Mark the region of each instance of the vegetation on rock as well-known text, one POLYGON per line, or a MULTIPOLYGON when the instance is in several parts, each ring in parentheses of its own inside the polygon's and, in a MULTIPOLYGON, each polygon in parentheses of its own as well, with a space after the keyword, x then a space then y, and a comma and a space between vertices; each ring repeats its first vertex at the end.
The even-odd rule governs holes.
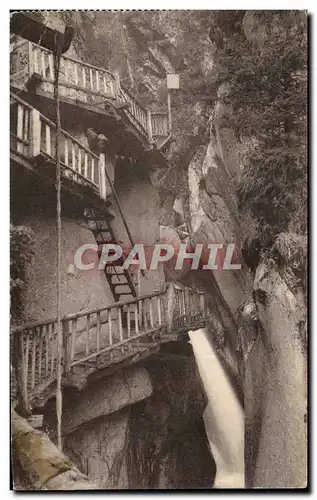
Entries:
POLYGON ((31 261, 33 254, 32 246, 34 239, 34 234, 32 230, 25 226, 10 224, 10 289, 11 301, 10 308, 11 316, 14 321, 17 321, 21 319, 23 312, 23 294, 26 283, 26 278, 25 273, 26 267, 31 261))
POLYGON ((242 144, 246 145, 243 160, 244 165, 238 189, 241 211, 243 216, 252 216, 256 223, 256 232, 261 241, 262 247, 269 247, 281 231, 305 234, 307 230, 307 187, 307 150, 306 145, 307 123, 307 16, 305 11, 267 11, 249 12, 243 17, 234 18, 231 12, 219 12, 215 16, 218 47, 215 68, 215 79, 217 83, 230 82, 231 90, 230 98, 234 111, 234 126, 242 144))

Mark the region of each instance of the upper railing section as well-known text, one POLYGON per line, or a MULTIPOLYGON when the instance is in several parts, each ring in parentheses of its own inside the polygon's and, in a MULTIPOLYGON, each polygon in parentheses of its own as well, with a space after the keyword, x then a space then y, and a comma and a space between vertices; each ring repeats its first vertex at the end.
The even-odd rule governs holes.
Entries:
MULTIPOLYGON (((131 347, 141 339, 145 340, 154 334, 158 334, 156 341, 158 345, 164 339, 164 335, 172 333, 179 333, 205 326, 206 319, 204 297, 204 293, 185 288, 169 285, 165 291, 155 293, 147 296, 143 296, 127 301, 118 302, 106 307, 67 315, 62 320, 63 344, 62 360, 64 373, 69 373, 74 366, 88 362, 90 363, 99 359, 108 352, 110 356, 110 364, 116 362, 110 353, 116 350, 124 350, 125 346, 131 347)), ((18 328, 13 332, 15 349, 15 360, 20 370, 20 378, 19 383, 23 396, 24 401, 41 391, 42 387, 56 380, 57 356, 57 319, 18 328)))
MULTIPOLYGON (((156 137, 165 137, 169 136, 168 125, 168 118, 166 113, 153 113, 149 110, 144 108, 132 94, 122 85, 117 77, 107 70, 74 59, 62 54, 60 64, 59 87, 60 95, 75 101, 98 106, 105 100, 116 101, 128 104, 122 110, 131 123, 138 131, 151 144, 156 137)), ((11 79, 13 83, 23 85, 33 76, 39 77, 41 89, 50 94, 54 94, 54 66, 53 53, 47 49, 23 39, 13 45, 11 52, 11 79)))
MULTIPOLYGON (((41 155, 45 159, 56 161, 56 127, 54 123, 18 96, 12 93, 10 96, 11 105, 10 110, 10 149, 29 160, 35 159, 41 155)), ((61 154, 62 177, 71 179, 78 184, 83 184, 91 187, 95 190, 101 191, 99 165, 99 157, 84 146, 67 132, 62 129, 60 146, 61 154)))

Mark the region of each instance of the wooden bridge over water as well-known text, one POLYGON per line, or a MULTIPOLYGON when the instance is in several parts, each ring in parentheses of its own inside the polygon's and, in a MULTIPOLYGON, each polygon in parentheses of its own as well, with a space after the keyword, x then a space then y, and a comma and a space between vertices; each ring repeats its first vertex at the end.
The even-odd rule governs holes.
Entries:
MULTIPOLYGON (((126 301, 117 302, 106 307, 67 315, 62 319, 63 341, 62 364, 64 386, 80 384, 90 375, 98 371, 103 372, 110 368, 118 369, 123 361, 135 362, 156 352, 162 343, 180 340, 188 331, 203 328, 206 323, 206 311, 203 292, 200 292, 170 284, 164 291, 126 301)), ((55 387, 57 363, 57 318, 35 324, 25 325, 14 330, 14 357, 18 365, 18 389, 25 408, 36 405, 43 395, 55 387)))

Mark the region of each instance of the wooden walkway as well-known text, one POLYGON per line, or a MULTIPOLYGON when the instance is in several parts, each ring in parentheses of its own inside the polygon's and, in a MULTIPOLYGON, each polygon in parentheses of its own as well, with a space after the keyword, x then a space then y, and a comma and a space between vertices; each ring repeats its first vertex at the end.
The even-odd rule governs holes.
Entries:
MULTIPOLYGON (((63 366, 64 380, 78 369, 89 374, 120 362, 129 357, 137 359, 141 354, 150 353, 162 343, 177 339, 180 335, 205 326, 206 315, 203 293, 172 285, 164 291, 126 301, 115 303, 106 307, 64 316, 62 323, 64 344, 63 349, 63 366)), ((56 380, 57 342, 57 321, 54 319, 17 328, 12 333, 14 337, 14 358, 18 364, 19 370, 18 386, 23 400, 29 403, 56 380)))
MULTIPOLYGON (((72 101, 77 105, 90 106, 91 109, 100 110, 107 103, 120 110, 121 114, 149 145, 162 145, 170 136, 167 113, 153 112, 142 105, 120 81, 118 77, 105 69, 88 64, 62 54, 60 66, 59 91, 61 101, 72 101)), ((15 89, 28 91, 37 87, 37 93, 43 93, 53 98, 54 90, 54 74, 53 53, 37 44, 22 39, 14 44, 11 50, 11 84, 15 89)))

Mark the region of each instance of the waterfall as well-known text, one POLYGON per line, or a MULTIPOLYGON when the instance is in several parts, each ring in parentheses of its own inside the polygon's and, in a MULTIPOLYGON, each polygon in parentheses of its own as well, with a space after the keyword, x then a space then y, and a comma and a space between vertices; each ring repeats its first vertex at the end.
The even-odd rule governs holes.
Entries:
POLYGON ((199 372, 209 401, 204 413, 205 426, 211 448, 217 467, 214 488, 244 488, 244 415, 243 410, 225 371, 220 362, 204 328, 197 331, 189 333, 199 372))

